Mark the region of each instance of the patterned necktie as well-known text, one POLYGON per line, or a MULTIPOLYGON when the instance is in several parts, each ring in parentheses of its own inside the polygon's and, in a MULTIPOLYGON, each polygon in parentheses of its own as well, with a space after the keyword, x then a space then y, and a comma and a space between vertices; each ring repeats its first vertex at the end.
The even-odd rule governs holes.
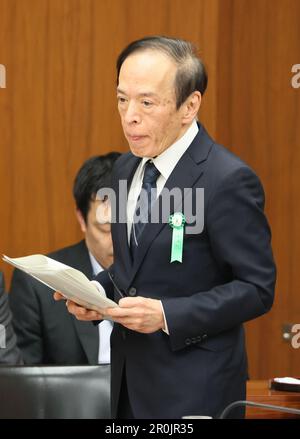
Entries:
POLYGON ((145 168, 141 192, 138 197, 132 225, 130 240, 130 244, 131 252, 133 259, 134 259, 141 235, 145 226, 150 220, 150 214, 152 205, 156 199, 156 181, 160 173, 153 163, 154 162, 149 161, 145 163, 145 168))

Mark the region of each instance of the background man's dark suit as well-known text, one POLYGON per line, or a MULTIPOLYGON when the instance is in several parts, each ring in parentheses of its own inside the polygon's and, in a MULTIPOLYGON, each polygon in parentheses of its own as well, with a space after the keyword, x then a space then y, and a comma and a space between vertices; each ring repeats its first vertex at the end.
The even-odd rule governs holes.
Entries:
MULTIPOLYGON (((172 231, 168 224, 146 224, 133 265, 131 259, 127 233, 127 224, 112 224, 115 262, 111 268, 115 283, 128 296, 142 296, 162 300, 170 335, 160 330, 151 334, 144 334, 127 329, 116 323, 111 337, 112 359, 112 414, 116 417, 123 370, 126 365, 126 378, 131 406, 135 417, 174 418, 194 414, 217 416, 225 406, 233 401, 245 398, 245 386, 247 374, 247 361, 245 349, 243 322, 257 317, 268 311, 272 305, 275 279, 275 270, 270 243, 270 232, 264 213, 264 193, 258 178, 247 165, 209 137, 201 125, 198 134, 169 177, 165 187, 193 188, 193 198, 196 188, 204 188, 205 195, 204 218, 204 230, 200 234, 184 236, 183 263, 170 263, 172 231)), ((129 153, 118 159, 114 169, 113 186, 117 193, 119 180, 126 179, 130 183, 140 159, 129 153)), ((108 293, 114 294, 105 271, 97 279, 104 284, 108 293)), ((119 300, 119 294, 115 293, 115 301, 119 300)), ((127 194, 118 194, 123 198, 127 194)))
MULTIPOLYGON (((68 313, 64 302, 57 303, 53 299, 53 291, 44 285, 19 270, 14 270, 11 288, 10 303, 14 318, 13 321, 18 343, 23 355, 25 363, 32 364, 98 364, 99 332, 98 327, 78 320, 68 313)), ((88 278, 92 279, 92 268, 85 240, 81 242, 48 255, 52 258, 82 271, 88 278)))
POLYGON ((4 277, 2 272, 0 272, 0 333, 0 364, 22 364, 21 354, 17 346, 16 341, 16 337, 12 326, 11 319, 11 313, 9 307, 8 300, 8 296, 5 291, 4 277))

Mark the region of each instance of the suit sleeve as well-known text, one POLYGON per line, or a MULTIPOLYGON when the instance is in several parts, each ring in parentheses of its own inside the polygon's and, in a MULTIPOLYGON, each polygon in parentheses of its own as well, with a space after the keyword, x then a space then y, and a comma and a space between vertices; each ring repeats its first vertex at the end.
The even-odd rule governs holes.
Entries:
POLYGON ((184 297, 184 291, 181 297, 162 300, 170 334, 170 342, 173 350, 178 350, 186 347, 186 338, 205 336, 207 338, 223 333, 247 321, 255 318, 265 313, 271 308, 273 301, 276 273, 270 242, 271 238, 270 230, 264 212, 264 193, 258 177, 248 168, 244 167, 229 174, 218 186, 208 203, 207 211, 205 216, 207 231, 212 253, 218 266, 223 270, 231 274, 228 282, 214 287, 210 290, 199 292, 189 297, 184 297))
POLYGON ((10 305, 13 315, 13 324, 15 332, 16 332, 18 345, 21 350, 24 362, 28 364, 43 364, 43 339, 40 308, 38 298, 35 291, 34 282, 30 276, 16 269, 13 274, 13 275, 9 297, 10 305))

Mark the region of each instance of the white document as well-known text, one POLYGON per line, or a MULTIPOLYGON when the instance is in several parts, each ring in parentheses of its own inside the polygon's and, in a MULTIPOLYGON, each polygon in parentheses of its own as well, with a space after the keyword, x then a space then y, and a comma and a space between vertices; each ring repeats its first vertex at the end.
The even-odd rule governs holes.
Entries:
POLYGON ((88 309, 95 310, 103 309, 109 307, 117 307, 118 305, 113 301, 107 298, 103 287, 99 284, 101 290, 81 272, 69 266, 43 255, 37 254, 24 257, 13 258, 3 255, 3 260, 17 268, 25 272, 55 291, 59 291, 67 298, 88 309))
POLYGON ((284 377, 280 378, 274 378, 274 382, 275 381, 279 383, 287 384, 300 385, 300 380, 295 378, 289 377, 284 377))

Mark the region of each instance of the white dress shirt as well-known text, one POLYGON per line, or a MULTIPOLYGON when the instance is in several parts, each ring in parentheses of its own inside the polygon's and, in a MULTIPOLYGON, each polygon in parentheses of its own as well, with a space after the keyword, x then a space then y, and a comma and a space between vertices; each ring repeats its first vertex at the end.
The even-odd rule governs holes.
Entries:
MULTIPOLYGON (((145 167, 145 165, 148 160, 152 160, 157 169, 159 170, 160 174, 156 182, 157 191, 156 193, 158 197, 164 187, 167 180, 182 156, 188 148, 196 136, 199 130, 196 120, 194 120, 191 125, 182 137, 164 151, 158 156, 154 158, 144 157, 141 161, 133 177, 128 195, 127 210, 127 225, 128 243, 130 246, 130 236, 137 200, 141 190, 145 167)), ((164 318, 165 328, 164 332, 169 333, 164 311, 163 307, 162 305, 162 310, 164 318)))
MULTIPOLYGON (((110 338, 113 327, 113 322, 106 320, 101 321, 98 326, 99 334, 99 340, 98 361, 99 364, 110 364, 110 338)), ((90 259, 93 271, 94 276, 97 276, 103 269, 93 255, 89 252, 90 259)))
POLYGON ((154 158, 144 157, 141 161, 133 177, 128 195, 127 210, 127 224, 128 242, 130 246, 130 237, 134 214, 138 197, 141 191, 146 161, 151 160, 159 171, 160 175, 157 180, 156 184, 157 190, 157 197, 159 196, 167 180, 182 156, 188 148, 198 133, 198 126, 195 119, 183 136, 158 156, 154 158))

